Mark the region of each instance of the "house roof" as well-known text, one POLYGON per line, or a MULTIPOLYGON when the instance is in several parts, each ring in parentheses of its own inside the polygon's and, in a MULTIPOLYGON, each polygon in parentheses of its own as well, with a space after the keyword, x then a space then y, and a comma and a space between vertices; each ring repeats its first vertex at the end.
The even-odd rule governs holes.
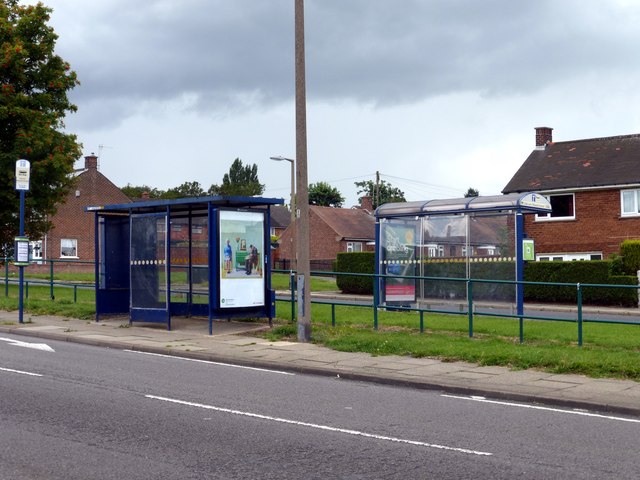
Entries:
POLYGON ((640 184, 640 134, 549 143, 545 147, 536 147, 502 191, 503 193, 522 192, 535 190, 542 191, 640 184))
POLYGON ((368 240, 373 241, 375 238, 375 218, 361 209, 350 209, 314 206, 310 206, 310 211, 319 217, 343 239, 362 240, 368 240))
POLYGON ((287 228, 291 222, 291 213, 289 209, 285 206, 273 205, 270 210, 270 223, 271 227, 278 228, 287 228))

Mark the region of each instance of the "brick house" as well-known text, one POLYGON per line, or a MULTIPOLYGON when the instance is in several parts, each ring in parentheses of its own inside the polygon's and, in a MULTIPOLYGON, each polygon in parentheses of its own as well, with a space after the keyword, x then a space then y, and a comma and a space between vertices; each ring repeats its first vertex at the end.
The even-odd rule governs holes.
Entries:
MULTIPOLYGON (((363 209, 350 209, 314 206, 309 206, 310 258, 312 269, 319 270, 330 270, 338 252, 373 251, 375 238, 375 218, 363 209)), ((289 261, 295 257, 295 222, 283 232, 279 242, 279 259, 289 261)))
MULTIPOLYGON (((76 184, 66 198, 58 205, 56 213, 50 218, 52 227, 42 240, 32 242, 32 257, 34 261, 43 260, 74 260, 93 261, 95 256, 94 223, 94 213, 84 211, 86 206, 126 203, 131 201, 122 191, 105 176, 98 171, 98 157, 92 154, 85 157, 85 163, 84 168, 76 171, 76 184)), ((88 269, 94 268, 87 264, 88 269)))
POLYGON ((576 260, 605 259, 613 253, 619 253, 619 246, 623 240, 640 238, 640 134, 557 142, 552 141, 552 128, 537 127, 535 148, 501 193, 537 191, 549 198, 553 211, 546 215, 527 215, 525 219, 525 233, 535 239, 536 260, 576 260))

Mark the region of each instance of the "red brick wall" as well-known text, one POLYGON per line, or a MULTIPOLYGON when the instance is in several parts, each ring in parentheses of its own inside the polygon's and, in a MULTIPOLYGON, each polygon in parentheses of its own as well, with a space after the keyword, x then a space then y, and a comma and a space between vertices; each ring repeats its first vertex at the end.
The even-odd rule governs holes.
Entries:
POLYGON ((50 259, 60 259, 61 249, 61 239, 76 239, 78 260, 94 260, 94 241, 95 237, 94 226, 94 212, 84 212, 86 206, 126 203, 130 202, 129 198, 115 185, 96 169, 90 168, 78 176, 76 185, 71 191, 65 200, 59 205, 56 214, 51 218, 52 226, 43 245, 43 258, 50 259), (76 191, 80 193, 76 197, 76 191))
POLYGON ((534 215, 525 215, 525 231, 530 237, 535 239, 536 254, 548 253, 602 252, 605 259, 613 253, 619 253, 620 243, 626 239, 640 239, 640 217, 628 218, 621 218, 620 190, 603 190, 599 191, 575 192, 575 220, 561 221, 535 221, 534 215))

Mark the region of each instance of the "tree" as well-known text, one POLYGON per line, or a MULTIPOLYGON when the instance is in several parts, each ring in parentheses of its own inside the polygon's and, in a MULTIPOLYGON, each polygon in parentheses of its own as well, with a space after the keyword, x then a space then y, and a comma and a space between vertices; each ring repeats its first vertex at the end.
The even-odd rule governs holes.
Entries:
POLYGON ((256 164, 244 166, 240 159, 236 158, 232 164, 228 173, 224 175, 222 185, 212 185, 209 189, 209 193, 213 195, 240 196, 248 196, 261 195, 264 191, 264 185, 259 183, 257 168, 256 164))
POLYGON ((150 199, 154 199, 163 198, 166 192, 162 190, 152 187, 146 185, 138 186, 134 186, 129 183, 126 186, 121 188, 121 191, 127 196, 132 199, 142 198, 143 194, 147 193, 150 199))
POLYGON ((327 206, 330 207, 341 208, 345 199, 341 194, 338 189, 323 181, 315 183, 309 185, 308 191, 309 205, 327 206))
MULTIPOLYGON (((393 202, 406 202, 404 194, 399 188, 393 186, 388 182, 381 180, 376 186, 376 182, 369 180, 367 181, 353 182, 358 188, 357 194, 359 195, 363 194, 367 196, 371 197, 374 209, 383 204, 393 202)), ((361 204, 361 199, 358 200, 361 204)))
POLYGON ((469 187, 467 191, 464 195, 465 198, 471 197, 475 197, 479 196, 479 191, 476 189, 469 187))
POLYGON ((191 182, 185 182, 179 186, 169 189, 161 198, 170 199, 190 197, 196 197, 205 196, 206 193, 201 186, 197 181, 191 182))
POLYGON ((57 36, 52 27, 48 26, 51 10, 41 4, 22 6, 15 0, 6 0, 0 4, 0 173, 0 254, 7 255, 12 250, 13 238, 19 233, 19 196, 14 188, 15 166, 17 159, 28 159, 31 164, 30 189, 25 196, 25 233, 33 239, 42 238, 50 226, 47 218, 56 211, 56 204, 68 194, 73 185, 72 174, 75 160, 81 156, 81 148, 75 135, 63 133, 65 113, 77 111, 77 107, 70 102, 67 93, 79 84, 76 74, 64 60, 54 53, 57 36))

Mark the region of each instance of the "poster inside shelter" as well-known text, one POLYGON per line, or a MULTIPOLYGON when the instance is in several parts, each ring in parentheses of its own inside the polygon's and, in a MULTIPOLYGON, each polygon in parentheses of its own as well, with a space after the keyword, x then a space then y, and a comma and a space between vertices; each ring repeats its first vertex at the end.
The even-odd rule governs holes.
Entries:
POLYGON ((258 212, 220 210, 219 215, 219 241, 220 249, 219 253, 220 269, 220 308, 231 308, 261 306, 265 306, 264 245, 264 213, 258 212))

